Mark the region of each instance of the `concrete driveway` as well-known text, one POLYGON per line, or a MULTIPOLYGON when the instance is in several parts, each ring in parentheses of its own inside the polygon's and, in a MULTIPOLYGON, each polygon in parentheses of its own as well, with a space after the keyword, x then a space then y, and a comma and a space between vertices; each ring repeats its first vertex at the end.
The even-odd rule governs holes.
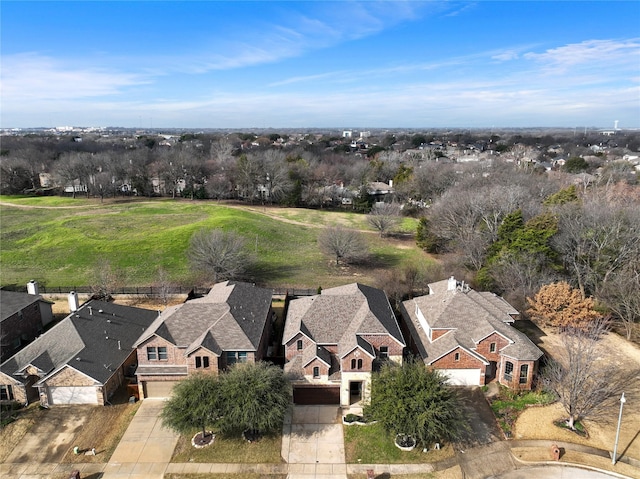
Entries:
POLYGON ((343 429, 341 422, 340 408, 336 406, 293 406, 290 417, 285 420, 283 433, 282 456, 289 465, 288 479, 308 479, 312 477, 319 479, 346 479, 346 472, 343 429))
POLYGON ((462 400, 465 414, 468 420, 470 430, 459 444, 463 448, 470 448, 488 444, 504 440, 504 437, 497 423, 494 415, 482 391, 479 387, 459 387, 458 391, 462 400))
POLYGON ((41 411, 46 420, 37 420, 26 434, 20 443, 12 452, 4 463, 59 463, 67 452, 74 447, 73 441, 87 419, 93 407, 102 407, 100 406, 58 406, 45 411, 41 411))
POLYGON ((104 479, 126 479, 135 477, 137 479, 162 479, 173 453, 179 437, 176 433, 163 427, 159 415, 164 405, 164 400, 144 399, 104 470, 104 479))

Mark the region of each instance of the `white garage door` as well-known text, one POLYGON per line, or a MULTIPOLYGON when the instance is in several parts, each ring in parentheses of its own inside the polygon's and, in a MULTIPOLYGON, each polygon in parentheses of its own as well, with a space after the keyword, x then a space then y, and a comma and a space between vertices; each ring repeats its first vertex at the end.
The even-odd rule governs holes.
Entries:
POLYGON ((452 385, 473 386, 480 385, 480 377, 481 369, 444 369, 440 370, 443 374, 449 377, 448 383, 452 385))
POLYGON ((173 388, 178 381, 146 381, 144 384, 144 392, 145 398, 163 398, 170 397, 173 388))
POLYGON ((51 403, 54 404, 97 404, 97 394, 96 387, 91 386, 91 387, 50 387, 51 403))

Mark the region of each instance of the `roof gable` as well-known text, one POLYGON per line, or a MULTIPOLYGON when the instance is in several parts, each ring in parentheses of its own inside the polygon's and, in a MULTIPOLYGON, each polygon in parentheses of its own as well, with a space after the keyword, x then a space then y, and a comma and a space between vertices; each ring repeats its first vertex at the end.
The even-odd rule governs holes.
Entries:
POLYGON ((457 344, 478 356, 475 350, 478 343, 493 333, 501 335, 511 343, 500 351, 511 354, 521 360, 536 360, 543 354, 531 341, 528 337, 510 325, 514 321, 513 316, 518 313, 508 302, 490 293, 480 293, 467 288, 450 287, 451 279, 429 285, 431 294, 403 302, 403 314, 409 317, 413 325, 412 329, 417 333, 423 343, 423 357, 429 362, 457 344), (445 334, 430 342, 427 332, 422 329, 417 315, 421 313, 430 329, 450 329, 453 333, 445 334))
POLYGON ((68 365, 99 382, 105 382, 131 353, 135 339, 150 325, 157 316, 157 312, 139 308, 119 305, 101 301, 91 300, 79 308, 0 366, 4 373, 10 375, 21 375, 30 364, 46 374, 50 374, 68 365))
POLYGON ((340 354, 356 345, 358 335, 371 334, 388 334, 403 346, 405 344, 397 322, 384 291, 357 283, 323 290, 320 295, 296 299, 290 302, 286 320, 283 344, 287 344, 298 332, 302 332, 317 344, 337 344, 340 354))
POLYGON ((153 335, 158 335, 176 346, 185 349, 188 354, 202 346, 219 355, 224 350, 235 350, 254 351, 258 349, 267 322, 271 304, 271 291, 246 283, 226 281, 215 285, 206 296, 186 302, 173 308, 165 310, 149 329, 135 341, 137 347, 153 335))

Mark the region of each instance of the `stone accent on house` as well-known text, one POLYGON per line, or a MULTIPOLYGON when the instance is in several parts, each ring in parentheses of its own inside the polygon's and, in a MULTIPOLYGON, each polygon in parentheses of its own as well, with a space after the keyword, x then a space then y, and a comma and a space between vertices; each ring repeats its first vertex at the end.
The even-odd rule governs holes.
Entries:
POLYGON ((50 387, 71 386, 93 386, 98 384, 95 380, 68 366, 66 366, 57 373, 53 375, 46 380, 46 385, 50 387))

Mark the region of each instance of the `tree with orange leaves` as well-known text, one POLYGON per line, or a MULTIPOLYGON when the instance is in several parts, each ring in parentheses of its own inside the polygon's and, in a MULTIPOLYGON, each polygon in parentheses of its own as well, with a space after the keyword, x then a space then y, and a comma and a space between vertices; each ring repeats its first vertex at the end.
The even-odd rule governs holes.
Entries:
POLYGON ((566 282, 559 282, 544 285, 533 298, 527 298, 530 308, 526 311, 532 320, 548 326, 564 329, 569 327, 583 329, 602 315, 594 309, 594 300, 590 297, 583 299, 580 290, 574 289, 566 282))

